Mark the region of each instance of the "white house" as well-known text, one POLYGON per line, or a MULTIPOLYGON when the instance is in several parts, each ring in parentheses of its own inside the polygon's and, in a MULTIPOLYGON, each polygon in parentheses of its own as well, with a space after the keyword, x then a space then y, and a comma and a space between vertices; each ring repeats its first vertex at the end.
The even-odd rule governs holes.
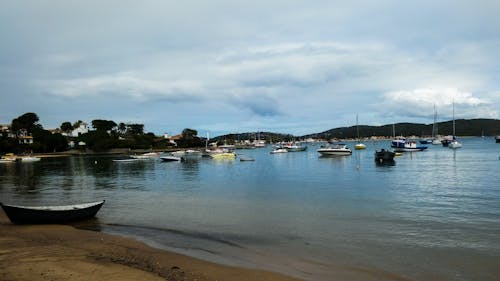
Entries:
POLYGON ((80 123, 78 127, 74 129, 69 133, 62 133, 63 135, 73 137, 77 137, 82 134, 88 133, 89 131, 87 123, 83 122, 81 123, 80 123))

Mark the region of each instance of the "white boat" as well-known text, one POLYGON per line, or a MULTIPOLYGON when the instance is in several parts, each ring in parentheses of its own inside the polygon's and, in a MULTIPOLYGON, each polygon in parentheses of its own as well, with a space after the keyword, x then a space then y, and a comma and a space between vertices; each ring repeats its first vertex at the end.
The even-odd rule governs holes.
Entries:
POLYGON ((273 154, 288 153, 288 150, 284 148, 277 148, 269 153, 273 154))
POLYGON ((398 139, 397 141, 393 141, 391 146, 393 147, 395 152, 409 152, 422 151, 428 148, 426 147, 428 146, 424 146, 417 144, 417 142, 412 140, 398 139))
POLYGON ((317 150, 317 152, 321 154, 322 156, 326 156, 345 155, 351 155, 353 151, 344 144, 334 144, 336 145, 326 146, 328 147, 323 147, 317 150))
POLYGON ((0 163, 13 163, 16 161, 13 159, 9 159, 1 158, 0 161, 0 163))
POLYGON ((138 155, 133 155, 129 156, 132 158, 139 159, 151 159, 159 157, 160 154, 156 152, 147 152, 149 153, 145 153, 138 155))
POLYGON ((183 151, 179 151, 173 152, 171 154, 174 156, 182 158, 184 160, 198 160, 202 158, 202 153, 201 151, 193 150, 187 150, 183 151))
POLYGON ((432 140, 432 144, 435 145, 441 145, 443 140, 443 138, 439 136, 437 137, 432 140))
POLYGON ((283 145, 279 148, 283 148, 285 149, 289 152, 294 152, 305 151, 307 148, 307 146, 304 146, 300 144, 294 143, 284 143, 286 144, 281 144, 283 145))
POLYGON ((357 136, 357 142, 354 147, 357 151, 358 150, 366 149, 366 145, 360 142, 359 131, 358 119, 358 115, 356 115, 356 120, 357 136))
POLYGON ((181 157, 177 157, 172 155, 168 156, 168 155, 166 156, 161 156, 160 159, 164 162, 174 162, 178 161, 177 162, 182 160, 182 158, 181 157))
POLYGON ((432 142, 430 142, 434 145, 441 145, 443 140, 443 139, 438 133, 437 114, 436 105, 434 105, 434 120, 432 130, 432 142))
POLYGON ((455 130, 455 125, 454 108, 454 101, 453 104, 453 136, 451 142, 448 143, 448 147, 452 149, 462 148, 462 144, 456 139, 455 130))
POLYGON ((463 147, 462 146, 462 144, 457 140, 455 139, 451 141, 448 145, 448 147, 454 149, 463 147))
POLYGON ((124 158, 122 159, 114 159, 111 161, 116 162, 121 162, 119 163, 127 162, 125 163, 131 162, 135 162, 139 160, 140 159, 130 158, 124 158))
POLYGON ((28 156, 25 156, 17 158, 22 162, 36 162, 41 160, 42 159, 38 157, 28 156))

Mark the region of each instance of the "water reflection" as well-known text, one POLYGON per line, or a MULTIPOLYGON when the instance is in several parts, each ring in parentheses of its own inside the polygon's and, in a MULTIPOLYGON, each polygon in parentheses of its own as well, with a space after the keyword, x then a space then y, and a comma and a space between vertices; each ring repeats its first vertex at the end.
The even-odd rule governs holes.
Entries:
POLYGON ((10 171, 16 173, 12 177, 12 182, 18 192, 27 192, 31 193, 38 192, 38 187, 42 179, 40 171, 40 162, 26 163, 21 162, 13 164, 13 170, 10 171))

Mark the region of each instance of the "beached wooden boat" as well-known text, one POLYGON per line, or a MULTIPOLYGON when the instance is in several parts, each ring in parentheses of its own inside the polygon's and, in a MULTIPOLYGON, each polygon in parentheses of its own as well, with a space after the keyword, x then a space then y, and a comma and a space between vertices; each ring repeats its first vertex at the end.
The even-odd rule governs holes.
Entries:
POLYGON ((98 202, 60 206, 25 206, 9 205, 0 203, 1 206, 11 221, 12 222, 18 224, 51 224, 64 223, 82 220, 94 217, 106 200, 103 200, 98 202))

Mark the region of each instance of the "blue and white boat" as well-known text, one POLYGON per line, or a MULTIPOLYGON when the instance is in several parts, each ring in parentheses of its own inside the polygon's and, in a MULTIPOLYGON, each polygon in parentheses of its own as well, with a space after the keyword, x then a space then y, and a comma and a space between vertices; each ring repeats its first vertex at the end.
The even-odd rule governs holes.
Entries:
POLYGON ((412 140, 408 140, 404 138, 397 138, 391 142, 391 147, 395 149, 393 150, 396 152, 407 152, 422 151, 428 148, 427 146, 419 145, 416 141, 412 140))

